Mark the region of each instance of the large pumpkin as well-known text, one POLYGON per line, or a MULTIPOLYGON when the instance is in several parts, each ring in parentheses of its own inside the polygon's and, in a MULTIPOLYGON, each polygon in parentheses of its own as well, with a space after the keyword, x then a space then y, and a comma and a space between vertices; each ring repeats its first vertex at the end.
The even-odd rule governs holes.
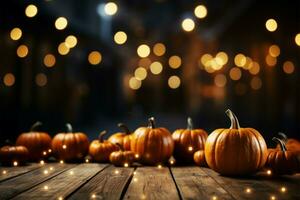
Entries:
POLYGON ((23 133, 17 138, 16 145, 20 146, 24 146, 28 149, 29 153, 29 160, 34 161, 36 161, 47 158, 51 152, 51 138, 49 134, 45 132, 37 131, 37 128, 43 124, 40 122, 35 122, 37 123, 33 124, 29 132, 23 133))
POLYGON ((103 140, 104 135, 108 132, 105 131, 102 131, 99 135, 98 139, 91 142, 90 146, 89 147, 89 153, 93 160, 97 162, 107 162, 109 161, 109 157, 111 153, 118 150, 119 148, 118 146, 108 141, 103 140))
POLYGON ((114 144, 120 144, 123 148, 125 150, 130 150, 130 146, 131 134, 132 134, 126 125, 122 123, 120 123, 119 122, 118 127, 123 130, 123 132, 119 132, 114 134, 108 138, 108 142, 109 141, 114 144))
POLYGON ((177 162, 184 163, 192 163, 193 161, 193 156, 196 151, 200 150, 204 150, 205 143, 207 136, 207 132, 202 129, 193 129, 192 119, 188 117, 187 122, 187 129, 179 129, 175 131, 172 135, 174 142, 175 147, 173 155, 177 162))
MULTIPOLYGON (((282 133, 278 133, 278 134, 282 139, 285 144, 286 148, 289 150, 291 150, 296 151, 300 153, 300 141, 296 140, 298 139, 289 138, 285 135, 287 134, 282 133)), ((278 149, 281 149, 280 143, 279 145, 278 143, 276 148, 278 149)))
POLYGON ((2 146, 4 147, 0 148, 0 163, 2 163, 4 165, 15 165, 23 164, 28 160, 29 156, 29 152, 27 148, 23 146, 10 146, 6 145, 8 146, 2 146))
POLYGON ((89 142, 87 137, 84 133, 78 132, 74 132, 73 133, 71 124, 66 124, 67 129, 67 133, 59 133, 53 138, 52 143, 52 149, 54 154, 59 160, 70 161, 75 161, 83 159, 86 154, 88 153, 89 147, 89 142))
POLYGON ((163 163, 168 161, 172 154, 174 148, 174 144, 171 133, 165 128, 155 128, 154 119, 153 117, 149 119, 149 127, 141 127, 136 130, 132 136, 131 141, 131 149, 135 154, 139 156, 139 161, 144 164, 153 165, 163 163))
POLYGON ((218 172, 223 175, 240 175, 249 174, 255 172, 264 166, 267 158, 267 147, 264 139, 258 131, 252 128, 240 128, 238 120, 231 110, 227 110, 226 113, 229 117, 231 121, 231 127, 228 129, 217 129, 210 134, 207 139, 205 147, 205 156, 208 166, 212 169, 218 172))
POLYGON ((294 174, 298 172, 300 172, 300 158, 298 153, 292 150, 288 150, 284 143, 281 139, 274 137, 272 140, 276 142, 280 145, 281 150, 275 149, 270 150, 268 156, 266 164, 266 167, 270 168, 274 174, 281 175, 290 174, 294 174))
POLYGON ((132 165, 132 164, 135 160, 135 156, 134 152, 130 151, 124 151, 123 147, 119 144, 115 144, 119 146, 119 150, 117 151, 112 152, 109 157, 110 162, 114 165, 117 166, 121 166, 128 167, 132 165))

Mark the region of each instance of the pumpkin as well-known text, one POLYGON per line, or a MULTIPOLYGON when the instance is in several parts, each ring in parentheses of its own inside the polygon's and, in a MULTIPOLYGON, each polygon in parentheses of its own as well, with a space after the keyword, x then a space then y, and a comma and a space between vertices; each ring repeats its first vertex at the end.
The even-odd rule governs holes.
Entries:
POLYGON ((284 141, 278 138, 274 137, 272 140, 276 142, 280 145, 281 150, 273 150, 269 151, 266 164, 266 167, 270 168, 274 174, 281 175, 289 175, 294 174, 300 171, 300 161, 299 154, 296 152, 292 150, 287 149, 286 145, 285 145, 284 141))
POLYGON ((90 146, 89 147, 89 154, 95 162, 107 162, 109 161, 109 157, 111 153, 118 150, 119 148, 118 146, 108 141, 104 141, 103 138, 106 133, 107 133, 106 131, 102 131, 99 135, 98 139, 91 142, 90 146))
POLYGON ((135 159, 135 155, 134 152, 130 151, 129 151, 124 150, 120 143, 119 145, 118 142, 117 145, 119 146, 119 150, 117 151, 112 152, 109 157, 110 162, 114 165, 117 166, 122 166, 127 167, 131 166, 135 159))
POLYGON ((124 131, 125 132, 120 132, 116 133, 109 137, 108 141, 109 141, 114 144, 120 144, 124 149, 125 150, 130 150, 130 145, 131 133, 126 125, 122 123, 120 123, 119 122, 118 127, 124 131))
POLYGON ((175 131, 172 135, 174 142, 175 147, 173 155, 176 160, 176 161, 184 163, 192 163, 193 161, 193 157, 194 153, 198 150, 204 150, 205 143, 207 136, 207 132, 202 129, 193 129, 192 119, 188 117, 187 122, 187 129, 179 129, 175 131))
MULTIPOLYGON (((282 139, 285 144, 286 148, 289 150, 297 151, 300 152, 300 141, 296 140, 298 139, 289 138, 285 135, 287 134, 282 133, 278 133, 278 134, 282 139)), ((278 143, 276 149, 281 149, 280 143, 279 145, 278 143)))
POLYGON ((53 138, 52 143, 52 149, 55 156, 57 158, 61 160, 70 161, 75 161, 83 159, 86 154, 88 153, 89 147, 89 142, 87 137, 84 133, 78 132, 73 132, 71 124, 66 124, 67 129, 67 133, 59 133, 53 138))
POLYGON ((205 158, 205 154, 204 150, 199 150, 195 152, 193 156, 194 161, 196 164, 196 165, 204 167, 207 166, 206 160, 205 158))
POLYGON ((234 113, 230 110, 227 110, 226 113, 231 121, 231 127, 228 129, 216 129, 208 136, 205 147, 205 156, 207 163, 210 168, 223 175, 243 175, 253 173, 263 167, 266 161, 268 153, 266 143, 264 139, 258 131, 252 128, 240 128, 238 120, 234 113))
POLYGON ((0 148, 0 162, 4 165, 14 165, 23 164, 27 161, 29 157, 29 153, 28 149, 24 146, 11 146, 7 145, 0 148))
POLYGON ((29 160, 34 161, 36 161, 47 158, 51 153, 51 138, 49 134, 45 132, 35 130, 43 124, 41 122, 37 122, 32 125, 32 126, 29 132, 23 133, 17 138, 16 145, 19 146, 24 146, 28 149, 29 153, 29 160))
POLYGON ((155 165, 164 163, 168 161, 172 154, 174 148, 174 144, 171 133, 165 128, 155 128, 154 118, 153 117, 148 120, 150 125, 147 127, 141 127, 137 129, 134 133, 131 138, 131 149, 135 154, 139 156, 139 161, 144 164, 149 165, 155 165))

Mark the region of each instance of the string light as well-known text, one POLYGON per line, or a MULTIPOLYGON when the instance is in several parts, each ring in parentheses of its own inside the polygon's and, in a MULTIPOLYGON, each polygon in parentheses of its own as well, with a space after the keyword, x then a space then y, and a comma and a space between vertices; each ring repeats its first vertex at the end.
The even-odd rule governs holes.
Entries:
POLYGON ((44 57, 44 61, 43 59, 44 63, 44 65, 49 68, 54 66, 56 62, 56 59, 54 55, 52 54, 48 54, 44 57))
POLYGON ((212 200, 217 200, 218 199, 217 196, 212 196, 212 200))
POLYGON ((136 178, 134 178, 133 181, 136 182, 139 180, 136 178))
POLYGON ((15 81, 15 77, 12 73, 8 73, 4 75, 3 80, 3 81, 5 85, 6 86, 10 87, 14 85, 15 81))
POLYGON ((64 161, 62 160, 60 160, 60 164, 64 164, 64 161))
POLYGON ((57 18, 55 22, 55 26, 57 30, 62 30, 66 28, 68 24, 68 20, 64 17, 61 17, 57 18))
POLYGON ((89 159, 85 159, 85 162, 88 163, 89 163, 89 159))
POLYGON ((137 174, 136 170, 134 173, 133 171, 133 175, 136 175, 137 174))
POLYGON ((187 18, 183 20, 181 25, 184 31, 188 32, 192 31, 195 27, 195 23, 191 18, 187 18))
POLYGON ((284 193, 287 191, 286 187, 281 187, 280 190, 283 194, 284 193))
POLYGON ((51 171, 55 169, 52 167, 49 168, 50 172, 51 171))
POLYGON ((138 46, 137 51, 138 57, 139 55, 142 59, 143 58, 147 57, 150 53, 150 47, 147 45, 145 44, 141 44, 143 45, 138 46))
POLYGON ((299 33, 297 34, 296 34, 295 38, 295 42, 297 46, 300 46, 300 33, 299 33))
POLYGON ((58 49, 58 53, 61 55, 67 55, 69 53, 70 49, 66 44, 67 43, 63 42, 59 44, 58 49))
POLYGON ((272 195, 270 198, 270 200, 276 200, 276 196, 272 195))
POLYGON ((115 174, 119 174, 119 171, 117 170, 115 170, 115 174))
POLYGON ((267 30, 271 32, 274 32, 277 28, 277 23, 275 19, 268 19, 265 24, 267 30))
POLYGON ((199 5, 194 9, 194 13, 196 17, 201 19, 206 17, 207 15, 207 8, 203 5, 199 5))
POLYGON ((271 175, 272 173, 272 171, 271 170, 267 170, 267 175, 271 175))
POLYGON ((42 188, 44 188, 44 190, 48 190, 50 188, 46 185, 42 188))
POLYGON ((128 163, 124 163, 124 167, 128 167, 130 165, 128 163))
POLYGON ((58 197, 58 200, 63 200, 63 197, 58 197))
POLYGON ((70 171, 69 174, 72 175, 75 173, 72 171, 70 171))
POLYGON ((176 55, 170 57, 168 62, 170 67, 174 69, 176 69, 180 67, 182 62, 180 57, 176 55))
POLYGON ((13 166, 18 166, 18 162, 16 161, 14 161, 13 164, 13 166))
POLYGON ((40 163, 42 165, 46 164, 45 163, 44 160, 41 160, 40 163))
POLYGON ((51 153, 53 151, 50 149, 48 149, 48 152, 51 153))
POLYGON ((135 154, 135 158, 139 158, 139 154, 135 154))
POLYGON ((115 43, 120 44, 118 45, 124 44, 127 40, 127 35, 126 33, 122 31, 117 31, 119 32, 115 33, 114 38, 115 43))
POLYGON ((242 74, 241 70, 237 67, 234 67, 230 69, 229 74, 229 75, 231 79, 236 81, 240 79, 242 75, 242 74))
POLYGON ((134 90, 137 90, 141 87, 142 83, 141 81, 134 77, 131 77, 129 80, 129 87, 134 90))
POLYGON ((109 2, 105 4, 104 8, 105 14, 109 15, 110 16, 115 15, 117 13, 118 7, 114 2, 109 2))
POLYGON ((96 198, 96 194, 93 194, 92 193, 91 198, 95 199, 93 198, 96 198))
POLYGON ((202 56, 200 60, 203 66, 208 66, 211 59, 212 61, 213 58, 211 54, 205 54, 203 55, 202 56))
POLYGON ((188 151, 193 151, 193 147, 191 146, 189 146, 188 149, 188 151))
POLYGON ((138 67, 135 71, 134 74, 136 79, 140 80, 140 81, 145 79, 147 76, 147 70, 146 69, 142 67, 138 67))
POLYGON ((269 48, 269 54, 273 57, 278 57, 280 54, 280 49, 278 45, 271 45, 269 48))
POLYGON ((29 50, 28 52, 28 47, 25 45, 20 45, 17 49, 17 53, 18 57, 23 58, 25 58, 28 54, 29 50))
POLYGON ((3 175, 7 174, 7 172, 8 171, 4 170, 2 172, 3 175))
POLYGON ((88 58, 89 63, 93 65, 97 65, 101 62, 102 58, 102 56, 100 52, 98 51, 93 51, 89 53, 88 58))
POLYGON ((70 35, 66 37, 65 41, 65 45, 69 48, 74 48, 77 44, 77 39, 74 35, 70 35))
POLYGON ((64 144, 63 146, 62 144, 62 148, 65 149, 67 148, 67 145, 64 144))
POLYGON ((250 193, 253 191, 249 188, 246 188, 245 192, 249 194, 250 193))
POLYGON ((43 170, 45 171, 42 173, 47 174, 50 172, 48 170, 43 170))
POLYGON ((246 59, 245 55, 240 53, 236 55, 234 59, 235 65, 239 67, 243 67, 245 65, 247 60, 246 59))
POLYGON ((43 155, 47 155, 47 152, 45 151, 44 150, 43 155))
POLYGON ((216 59, 217 64, 222 65, 223 65, 227 64, 228 60, 228 55, 224 52, 219 52, 216 56, 215 61, 216 59))
POLYGON ((47 76, 43 73, 38 73, 36 76, 35 80, 37 85, 40 87, 42 87, 46 85, 48 81, 47 76))
POLYGON ((166 50, 166 48, 164 44, 162 43, 156 43, 153 48, 153 53, 157 56, 161 56, 165 54, 166 50))
POLYGON ((168 84, 171 89, 175 89, 179 87, 181 83, 181 81, 179 77, 174 75, 174 76, 169 77, 168 82, 168 84))
POLYGON ((162 165, 159 164, 157 167, 160 169, 162 168, 162 165))
POLYGON ((34 17, 38 13, 38 9, 35 5, 31 4, 27 6, 25 10, 25 15, 30 18, 34 17))
POLYGON ((155 75, 157 75, 161 73, 163 69, 163 67, 161 63, 157 61, 153 62, 150 66, 150 71, 155 75))
POLYGON ((292 63, 294 62, 289 61, 285 61, 283 65, 283 71, 287 74, 292 74, 294 72, 295 68, 294 64, 292 63))
POLYGON ((224 87, 226 85, 227 81, 227 79, 225 75, 223 74, 217 74, 214 78, 214 82, 216 86, 220 87, 224 87))
POLYGON ((12 40, 19 40, 22 36, 22 30, 20 28, 16 27, 17 28, 13 28, 10 33, 10 36, 12 40))

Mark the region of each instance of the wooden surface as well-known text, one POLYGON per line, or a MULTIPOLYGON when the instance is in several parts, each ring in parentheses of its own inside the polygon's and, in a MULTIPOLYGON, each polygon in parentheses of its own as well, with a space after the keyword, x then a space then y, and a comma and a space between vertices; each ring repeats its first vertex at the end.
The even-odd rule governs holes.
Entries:
POLYGON ((292 176, 273 177, 262 171, 255 175, 247 177, 224 177, 207 168, 202 168, 195 166, 156 167, 142 167, 121 168, 106 164, 87 163, 83 164, 67 164, 51 163, 49 164, 31 164, 27 166, 19 167, 0 167, 0 199, 70 199, 74 200, 93 199, 107 199, 111 200, 120 199, 165 199, 169 200, 184 199, 199 199, 203 200, 222 199, 267 199, 300 199, 300 173, 292 176), (281 191, 284 186, 285 191, 281 191))

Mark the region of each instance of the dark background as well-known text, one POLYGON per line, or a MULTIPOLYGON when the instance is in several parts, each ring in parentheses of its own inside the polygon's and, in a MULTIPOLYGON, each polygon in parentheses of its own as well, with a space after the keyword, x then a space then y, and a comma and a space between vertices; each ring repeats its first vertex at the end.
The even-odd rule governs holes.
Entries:
POLYGON ((203 19, 196 18, 192 12, 199 2, 190 0, 131 0, 115 1, 118 6, 118 12, 108 20, 97 14, 97 7, 107 1, 93 0, 62 0, 26 1, 13 0, 1 2, 0 9, 0 143, 7 139, 14 141, 18 134, 28 130, 37 119, 45 124, 41 129, 47 131, 53 136, 58 132, 65 130, 64 123, 69 122, 73 124, 75 131, 84 131, 92 140, 102 130, 106 128, 110 134, 118 130, 116 124, 121 121, 128 124, 130 129, 134 130, 139 126, 147 124, 147 118, 151 116, 156 117, 158 125, 167 127, 172 131, 186 126, 186 116, 193 117, 195 126, 203 128, 209 132, 222 127, 229 127, 230 123, 224 112, 228 108, 232 109, 238 117, 242 127, 253 127, 260 131, 268 143, 280 131, 291 137, 300 138, 300 93, 299 58, 300 48, 294 42, 295 35, 300 32, 300 1, 218 0, 200 1, 207 7, 208 15, 203 19), (128 77, 133 76, 139 60, 136 49, 143 42, 151 47, 158 42, 164 43, 167 49, 165 56, 157 57, 151 52, 149 58, 153 61, 160 61, 165 67, 160 75, 153 75, 148 69, 148 75, 138 90, 132 90, 128 85, 128 77), (251 88, 250 81, 254 76, 246 70, 242 70, 242 79, 235 81, 230 79, 229 71, 234 65, 234 56, 242 52, 260 64, 260 72, 255 76, 261 78, 262 86, 257 90, 251 88), (213 73, 207 73, 197 62, 205 52, 215 55, 220 51, 225 51, 230 59, 222 69, 213 73), (58 54, 57 47, 70 33, 78 38, 78 45, 65 56, 58 54), (281 52, 274 67, 267 66, 265 59, 271 44, 279 45, 281 52), (192 17, 197 25, 192 32, 184 32, 181 27, 181 21, 186 17, 192 17), (116 45, 113 39, 114 33, 120 30, 126 32, 129 40, 123 45, 116 45), (89 63, 87 58, 89 53, 95 50, 101 52, 102 60, 99 65, 94 66, 89 63), (176 54, 182 58, 182 66, 176 70, 168 67, 168 58, 176 54), (68 18, 68 27, 60 31, 55 29, 54 22, 59 15, 68 18), (56 55, 56 65, 48 69, 43 63, 43 58, 48 52, 56 55), (175 90, 168 87, 168 77, 175 74, 181 78, 181 86, 175 90), (38 14, 32 18, 25 17, 24 10, 31 2, 38 7, 38 14), (266 30, 265 23, 268 18, 275 18, 279 27, 274 33, 266 30), (15 52, 20 44, 27 44, 30 53, 24 58, 19 58, 15 52), (217 87, 214 83, 214 77, 220 73, 226 75, 227 81, 225 87, 217 87), (23 30, 22 38, 16 42, 10 38, 10 32, 15 26, 23 30), (295 64, 295 71, 291 74, 284 73, 282 66, 287 59, 295 64), (14 73, 15 83, 11 86, 5 86, 3 79, 6 73, 14 73), (47 84, 41 87, 36 84, 35 77, 40 73, 47 75, 47 84))

